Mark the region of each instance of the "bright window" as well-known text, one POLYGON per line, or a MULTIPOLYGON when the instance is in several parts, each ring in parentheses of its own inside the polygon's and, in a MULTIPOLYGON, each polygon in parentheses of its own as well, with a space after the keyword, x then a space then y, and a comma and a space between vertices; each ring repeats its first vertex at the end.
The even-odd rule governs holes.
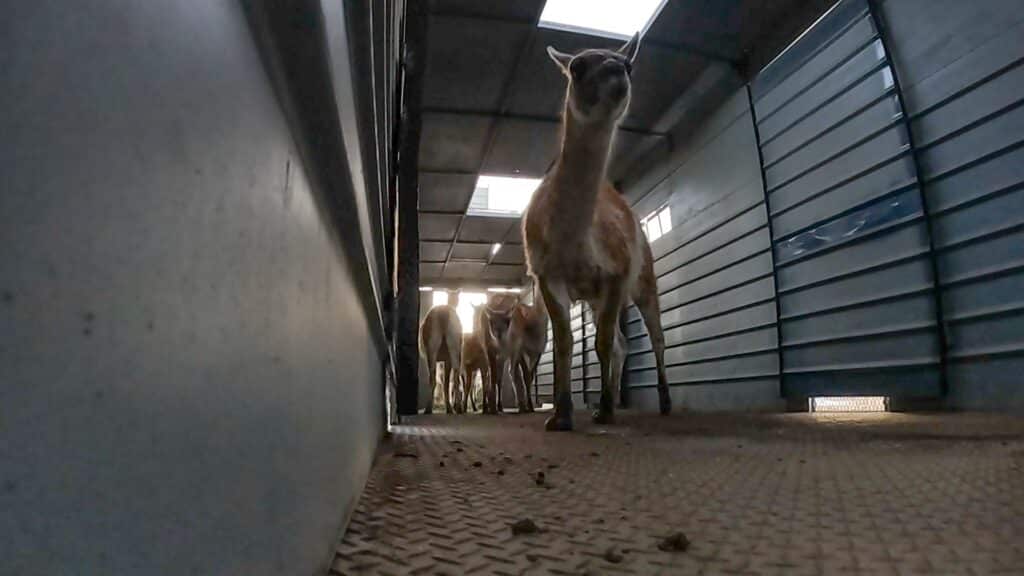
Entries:
POLYGON ((643 32, 659 11, 665 0, 547 0, 541 15, 540 26, 566 29, 603 36, 627 38, 638 32, 643 32))
POLYGON ((809 399, 809 412, 887 412, 887 397, 852 397, 813 397, 809 399))
POLYGON ((672 224, 670 207, 666 204, 664 207, 650 214, 640 221, 647 239, 652 242, 672 230, 672 224))
POLYGON ((534 192, 540 183, 541 179, 488 175, 480 175, 468 208, 467 213, 471 215, 480 215, 518 217, 524 212, 534 192))
POLYGON ((483 305, 487 301, 487 297, 485 293, 468 292, 461 292, 459 296, 459 302, 456 308, 456 311, 462 325, 463 333, 469 333, 473 332, 474 324, 474 316, 475 306, 483 305))
POLYGON ((441 290, 434 290, 432 293, 432 306, 447 305, 449 300, 449 296, 447 291, 441 290))

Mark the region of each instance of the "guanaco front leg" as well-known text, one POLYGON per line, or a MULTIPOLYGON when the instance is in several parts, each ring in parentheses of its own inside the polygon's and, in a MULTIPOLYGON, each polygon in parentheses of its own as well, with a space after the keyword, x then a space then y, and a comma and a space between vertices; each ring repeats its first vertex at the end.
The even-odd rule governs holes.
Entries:
POLYGON ((569 431, 573 429, 572 413, 573 409, 570 386, 573 339, 570 322, 569 297, 564 284, 547 282, 544 278, 537 279, 551 320, 554 344, 554 396, 555 414, 546 421, 545 428, 550 431, 569 431))

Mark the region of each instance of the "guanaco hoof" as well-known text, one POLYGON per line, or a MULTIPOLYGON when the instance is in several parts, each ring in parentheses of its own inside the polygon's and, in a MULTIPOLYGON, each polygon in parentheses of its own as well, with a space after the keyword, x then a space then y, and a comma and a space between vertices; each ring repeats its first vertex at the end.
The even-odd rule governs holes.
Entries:
POLYGON ((572 431, 573 425, 571 417, 550 416, 545 423, 545 430, 550 431, 572 431))
POLYGON ((671 400, 667 398, 660 400, 660 405, 659 407, 661 415, 666 415, 670 414, 671 410, 671 400))

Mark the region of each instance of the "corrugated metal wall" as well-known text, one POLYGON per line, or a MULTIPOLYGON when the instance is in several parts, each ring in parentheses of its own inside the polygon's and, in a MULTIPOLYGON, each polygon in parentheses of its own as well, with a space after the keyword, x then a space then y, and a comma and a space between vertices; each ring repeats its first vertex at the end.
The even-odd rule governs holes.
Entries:
MULTIPOLYGON (((378 125, 357 123, 375 100, 354 101, 310 83, 354 85, 366 61, 352 48, 357 36, 370 42, 369 26, 339 2, 76 2, 5 3, 0 48, 4 80, 0 103, 0 414, 0 575, 48 574, 305 574, 326 574, 347 516, 358 500, 384 428, 384 367, 388 355, 370 271, 382 269, 383 250, 367 249, 359 222, 382 219, 373 209, 377 151, 350 164, 354 150, 378 125), (324 73, 298 75, 293 58, 324 73)), ((374 246, 382 244, 378 228, 369 236, 374 246)))
POLYGON ((1024 4, 1018 0, 987 0, 979 3, 948 0, 889 0, 880 7, 895 60, 919 155, 922 177, 932 218, 945 320, 948 332, 950 404, 966 408, 1024 409, 1024 290, 1024 128, 1024 4))
MULTIPOLYGON (((667 373, 676 405, 700 409, 769 407, 778 403, 778 366, 776 316, 766 213, 752 120, 745 91, 738 91, 714 113, 673 160, 676 168, 650 188, 633 207, 641 217, 667 204, 672 214, 673 230, 652 242, 665 333, 667 373)), ((634 308, 627 312, 625 333, 630 347, 625 369, 631 403, 644 410, 656 407, 654 359, 645 327, 634 308)))
MULTIPOLYGON (((594 347, 594 327, 589 318, 589 307, 582 303, 577 302, 571 307, 571 327, 573 335, 573 348, 571 368, 571 388, 573 400, 577 407, 584 407, 586 403, 585 389, 600 389, 600 375, 599 368, 596 369, 597 383, 584 384, 584 346, 588 346, 591 353, 588 357, 593 356, 588 362, 596 362, 596 354, 594 347), (587 322, 584 321, 584 309, 587 309, 587 322)), ((540 402, 553 402, 553 365, 552 354, 553 338, 551 328, 549 323, 547 346, 538 366, 537 389, 540 402)), ((594 367, 587 370, 594 371, 594 367)))
POLYGON ((538 365, 536 383, 537 404, 549 403, 553 403, 553 362, 552 358, 553 350, 553 338, 551 326, 549 322, 547 333, 547 344, 538 365))
POLYGON ((824 394, 887 394, 911 396, 937 396, 941 394, 939 341, 927 222, 916 177, 915 162, 888 60, 864 0, 846 0, 816 25, 814 32, 792 46, 750 85, 758 128, 773 236, 780 309, 784 394, 795 397, 824 394))
MULTIPOLYGON (((1012 0, 971 3, 955 1, 889 0, 876 7, 863 0, 844 0, 720 108, 668 160, 625 190, 640 217, 667 205, 672 209, 673 231, 653 242, 666 336, 668 373, 675 401, 692 409, 777 407, 782 397, 855 394, 942 398, 948 383, 950 406, 999 409, 1024 406, 1024 389, 1016 378, 1024 364, 1024 158, 1024 66, 1024 3, 1012 0)), ((625 318, 630 350, 624 380, 633 404, 645 410, 655 407, 653 360, 645 330, 634 309, 625 318)), ((581 326, 574 311, 575 353, 587 357, 586 394, 582 393, 581 359, 574 359, 574 398, 595 400, 600 384, 591 337, 580 348, 581 326)), ((544 356, 539 389, 544 400, 551 401, 550 352, 544 356)))

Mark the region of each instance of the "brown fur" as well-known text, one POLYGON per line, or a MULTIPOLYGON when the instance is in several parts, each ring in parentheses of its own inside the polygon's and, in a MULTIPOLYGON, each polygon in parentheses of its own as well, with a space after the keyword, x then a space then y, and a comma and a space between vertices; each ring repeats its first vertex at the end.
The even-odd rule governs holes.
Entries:
POLYGON ((496 414, 503 411, 502 392, 502 383, 505 372, 508 348, 507 339, 512 315, 518 302, 518 297, 511 294, 494 294, 489 297, 482 312, 482 332, 484 345, 488 355, 490 378, 485 384, 483 401, 485 414, 496 414))
POLYGON ((607 162, 617 124, 628 106, 630 89, 629 74, 639 41, 637 35, 619 51, 587 50, 573 57, 550 48, 548 52, 568 77, 561 150, 555 164, 538 188, 524 216, 523 231, 529 269, 539 287, 551 319, 554 337, 555 389, 555 415, 546 422, 548 430, 568 430, 572 428, 572 403, 569 386, 572 339, 569 316, 570 302, 581 299, 588 301, 597 319, 597 350, 601 363, 602 385, 601 404, 594 420, 610 423, 625 358, 625 338, 617 325, 621 311, 631 298, 639 309, 650 334, 658 369, 658 389, 662 413, 668 413, 671 407, 664 367, 664 346, 651 251, 637 218, 621 196, 605 178, 607 162))
POLYGON ((534 406, 529 387, 534 381, 537 366, 547 344, 548 314, 539 296, 535 296, 535 304, 531 306, 521 302, 514 311, 509 330, 509 361, 517 396, 517 401, 521 412, 533 412, 534 406))
MULTIPOLYGON (((447 414, 453 413, 453 406, 451 400, 451 386, 453 373, 457 376, 461 366, 462 332, 461 323, 454 308, 446 304, 431 308, 420 327, 420 353, 427 363, 430 383, 430 400, 425 410, 427 414, 432 413, 437 381, 436 368, 438 363, 444 362, 444 399, 447 414)), ((456 405, 461 404, 456 397, 456 405)))
POLYGON ((490 377, 490 362, 484 340, 483 314, 485 309, 481 306, 474 311, 474 333, 464 336, 462 350, 462 370, 461 374, 463 385, 462 411, 466 413, 467 405, 467 399, 471 402, 473 411, 478 410, 476 400, 472 393, 474 379, 477 372, 481 374, 481 385, 486 394, 490 377))

